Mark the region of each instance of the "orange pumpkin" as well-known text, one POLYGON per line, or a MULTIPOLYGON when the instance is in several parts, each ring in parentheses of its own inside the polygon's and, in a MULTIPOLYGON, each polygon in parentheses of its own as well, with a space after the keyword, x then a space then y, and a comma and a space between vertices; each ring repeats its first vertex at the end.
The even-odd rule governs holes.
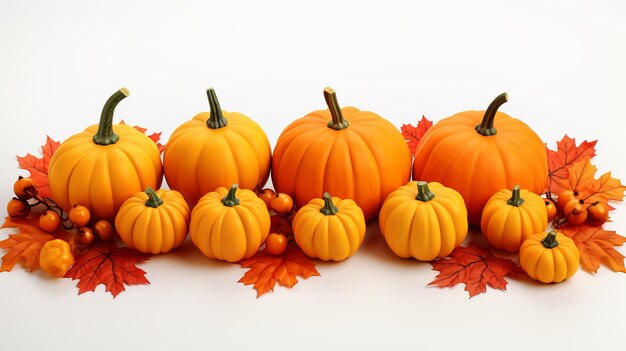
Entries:
POLYGON ((263 186, 269 177, 271 151, 268 138, 260 126, 248 117, 238 112, 226 112, 221 109, 214 90, 210 88, 207 92, 211 112, 202 112, 194 116, 192 120, 185 122, 174 131, 165 148, 164 155, 164 172, 168 185, 182 194, 190 206, 194 206, 202 196, 220 187, 229 187, 236 182, 242 188, 253 190, 263 186))
POLYGON ((429 129, 423 137, 416 150, 413 169, 413 179, 439 182, 458 191, 464 198, 468 212, 470 224, 479 225, 483 208, 490 197, 502 188, 511 189, 515 184, 538 194, 545 189, 548 172, 547 154, 545 145, 538 135, 524 123, 496 110, 509 99, 506 93, 497 97, 485 111, 465 111, 442 120, 429 129))
POLYGON ((129 95, 128 89, 122 88, 111 96, 105 104, 101 116, 99 125, 90 126, 82 132, 74 135, 64 141, 54 154, 49 165, 49 181, 52 197, 59 206, 67 211, 75 204, 81 204, 90 209, 93 218, 112 220, 124 201, 135 193, 149 187, 159 188, 162 180, 162 168, 159 150, 154 142, 145 135, 129 125, 112 125, 114 110, 118 103, 129 95))
POLYGON ((326 87, 324 94, 329 109, 313 112, 293 122, 282 132, 275 146, 272 168, 272 181, 277 191, 292 195, 297 206, 301 207, 324 192, 328 192, 340 198, 353 199, 363 211, 366 221, 376 216, 387 195, 400 186, 408 182, 410 175, 411 157, 407 144, 398 129, 389 122, 375 113, 351 107, 340 108, 334 91, 326 87))

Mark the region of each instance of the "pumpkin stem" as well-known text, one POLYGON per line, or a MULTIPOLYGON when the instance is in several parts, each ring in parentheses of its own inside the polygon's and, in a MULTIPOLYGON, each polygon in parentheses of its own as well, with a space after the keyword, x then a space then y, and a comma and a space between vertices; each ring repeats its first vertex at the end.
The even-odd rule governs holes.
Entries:
POLYGON ((323 195, 324 201, 324 207, 322 207, 319 211, 325 215, 334 215, 339 212, 339 210, 334 204, 331 195, 327 192, 326 191, 323 195))
POLYGON ((232 207, 240 204, 240 200, 236 196, 236 192, 238 188, 238 184, 234 184, 231 188, 228 193, 221 201, 224 206, 232 207))
POLYGON ((430 201, 431 200, 435 197, 435 194, 429 189, 428 184, 427 182, 423 181, 418 181, 417 183, 418 193, 415 199, 419 201, 426 202, 430 201))
POLYGON ((227 125, 228 121, 223 115, 220 105, 215 92, 213 88, 210 88, 206 90, 208 98, 210 107, 210 116, 206 123, 209 128, 213 129, 217 129, 225 127, 227 125))
POLYGON ((145 205, 149 207, 156 208, 161 205, 163 204, 163 199, 159 198, 154 189, 148 187, 145 191, 149 198, 148 199, 145 203, 145 205))
POLYGON ((327 126, 332 129, 339 130, 345 129, 349 126, 349 122, 343 118, 342 112, 337 100, 336 93, 331 87, 325 87, 324 90, 324 96, 328 107, 332 117, 332 120, 328 122, 327 126))
POLYGON ((551 249, 557 247, 559 244, 557 240, 556 239, 557 232, 555 230, 551 230, 547 235, 541 242, 545 248, 551 249))
POLYGON ((113 132, 113 119, 114 111, 119 102, 120 102, 130 94, 126 88, 121 88, 112 95, 106 102, 102 111, 97 132, 93 137, 94 143, 100 145, 108 145, 116 143, 119 139, 119 135, 113 132))
POLYGON ((484 136, 489 136, 497 134, 497 130, 494 126, 494 122, 496 114, 500 106, 508 101, 508 93, 502 93, 493 100, 486 110, 482 120, 480 124, 475 127, 476 131, 480 134, 484 136))
POLYGON ((525 202, 525 200, 521 198, 520 191, 520 186, 516 184, 513 188, 511 197, 507 202, 508 205, 519 207, 520 206, 525 202))

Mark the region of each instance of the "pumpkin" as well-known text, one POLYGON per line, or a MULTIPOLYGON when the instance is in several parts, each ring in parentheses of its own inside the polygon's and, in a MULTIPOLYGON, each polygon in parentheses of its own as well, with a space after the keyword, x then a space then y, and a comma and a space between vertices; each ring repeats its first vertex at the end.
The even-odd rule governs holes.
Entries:
POLYGON ((517 252, 523 241, 529 236, 535 233, 542 232, 547 227, 547 211, 543 199, 538 195, 516 185, 513 190, 503 189, 494 194, 488 201, 483 210, 481 220, 481 226, 482 232, 488 240, 491 246, 499 249, 503 249, 510 252, 517 252))
POLYGON ((271 153, 269 141, 263 129, 255 122, 248 117, 238 112, 228 112, 221 110, 215 91, 211 87, 207 92, 211 112, 201 112, 177 128, 172 134, 164 150, 164 171, 166 180, 170 188, 178 190, 192 207, 201 197, 219 187, 228 187, 237 182, 241 188, 256 189, 264 185, 269 176, 271 153))
POLYGON ((240 189, 236 183, 229 189, 222 187, 202 197, 192 211, 190 227, 190 235, 194 244, 206 257, 232 262, 253 256, 265 241, 269 233, 270 227, 270 217, 264 201, 258 197, 253 191, 246 189, 240 189))
POLYGON ((528 237, 521 245, 519 254, 521 267, 532 279, 538 280, 544 283, 558 283, 573 276, 578 269, 580 258, 580 252, 573 240, 559 232, 554 230, 546 234, 544 233, 535 234, 528 237))
POLYGON ((353 200, 331 197, 326 191, 322 199, 318 198, 312 200, 306 205, 298 210, 292 224, 295 240, 298 245, 307 256, 327 261, 341 261, 353 255, 361 245, 365 236, 366 224, 362 210, 358 206, 353 200))
POLYGON ((49 183, 53 199, 64 211, 69 211, 73 205, 80 204, 90 209, 92 218, 99 219, 113 220, 122 203, 132 195, 149 187, 159 188, 162 180, 162 168, 159 150, 154 142, 145 135, 129 125, 112 125, 114 110, 118 103, 129 95, 128 89, 122 88, 109 98, 103 108, 99 125, 90 126, 82 132, 70 137, 62 143, 51 158, 48 171, 49 183))
POLYGON ((385 198, 391 191, 404 184, 410 179, 411 156, 407 145, 401 133, 389 122, 373 112, 363 111, 353 107, 340 108, 337 101, 336 94, 331 88, 325 88, 324 95, 329 109, 313 112, 289 124, 278 138, 274 152, 272 167, 272 182, 277 191, 291 195, 299 208, 326 191, 342 199, 353 199, 363 211, 366 221, 376 216, 385 198))
POLYGON ((465 240, 468 231, 467 212, 463 199, 457 191, 435 182, 413 181, 392 192, 386 199, 379 216, 379 226, 389 248, 398 256, 404 258, 412 257, 422 261, 430 261, 440 257, 446 257, 465 240))
POLYGON ((489 106, 486 111, 465 111, 439 121, 425 133, 416 150, 413 169, 413 179, 439 182, 458 191, 464 198, 468 212, 470 224, 480 225, 483 207, 492 195, 501 189, 510 189, 516 184, 537 194, 544 192, 548 174, 547 154, 545 145, 538 135, 523 122, 496 110, 509 99, 506 93, 497 97, 489 106))
POLYGON ((124 202, 115 218, 115 228, 126 245, 141 252, 154 254, 167 252, 181 245, 187 236, 190 213, 190 209, 181 194, 174 190, 159 190, 155 191, 151 188, 147 188, 144 192, 138 192, 124 202))

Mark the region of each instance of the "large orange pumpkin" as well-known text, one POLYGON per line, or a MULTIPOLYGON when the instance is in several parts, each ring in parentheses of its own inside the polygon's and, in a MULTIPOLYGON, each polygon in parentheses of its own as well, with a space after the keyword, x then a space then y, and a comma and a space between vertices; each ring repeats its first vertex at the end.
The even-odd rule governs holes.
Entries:
POLYGON ((185 122, 174 131, 165 148, 163 166, 168 185, 182 194, 192 208, 202 196, 220 187, 229 187, 236 182, 242 188, 253 190, 264 185, 269 176, 271 153, 269 141, 263 129, 255 122, 248 117, 238 112, 228 112, 221 110, 215 91, 211 87, 207 92, 211 112, 202 112, 194 116, 192 120, 185 122))
POLYGON ((416 150, 413 169, 413 179, 419 179, 431 182, 439 182, 458 191, 464 198, 468 212, 469 224, 480 225, 482 209, 490 197, 499 190, 517 185, 538 194, 544 191, 548 173, 547 154, 545 145, 538 135, 523 122, 496 110, 509 99, 505 92, 497 97, 489 106, 486 111, 465 111, 442 120, 429 129, 423 137, 416 150))
POLYGON ((272 176, 273 184, 277 191, 289 194, 293 197, 297 206, 301 207, 324 192, 328 192, 340 198, 354 200, 363 211, 366 221, 376 216, 387 195, 400 186, 408 182, 410 176, 411 156, 407 145, 399 130, 388 121, 373 112, 363 111, 353 107, 340 108, 334 91, 326 87, 324 94, 329 109, 315 111, 291 123, 280 135, 275 147, 272 168, 272 176))
POLYGON ((49 165, 49 181, 52 197, 59 206, 67 211, 75 204, 83 205, 90 209, 93 218, 112 220, 123 202, 135 193, 149 187, 159 189, 162 179, 162 168, 159 150, 154 142, 145 135, 129 125, 112 125, 114 110, 118 103, 129 95, 128 89, 122 88, 110 97, 103 108, 99 125, 90 126, 82 132, 74 135, 64 141, 54 154, 49 165))

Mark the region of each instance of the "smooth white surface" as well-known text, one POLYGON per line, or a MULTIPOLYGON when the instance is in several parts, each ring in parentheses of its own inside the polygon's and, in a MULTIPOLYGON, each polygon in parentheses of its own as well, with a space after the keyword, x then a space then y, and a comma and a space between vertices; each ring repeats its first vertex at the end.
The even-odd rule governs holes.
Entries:
MULTIPOLYGON (((416 122, 422 114, 435 121, 466 109, 484 109, 495 95, 507 90, 511 99, 501 110, 526 121, 552 148, 565 132, 581 141, 599 139, 595 163, 601 172, 611 170, 616 178, 626 179, 624 108, 626 73, 626 6, 621 1, 530 1, 515 5, 499 1, 400 2, 396 1, 317 1, 303 6, 287 1, 234 2, 144 1, 0 1, 0 200, 9 201, 18 171, 14 156, 37 152, 46 135, 62 140, 96 122, 105 99, 123 85, 132 93, 117 109, 116 118, 162 132, 164 141, 178 125, 208 107, 204 89, 214 86, 224 109, 243 112, 263 125, 273 145, 287 123, 313 110, 324 108, 322 88, 331 85, 338 93, 339 103, 377 112, 397 125, 416 122)), ((108 350, 112 349, 177 350, 181 347, 208 350, 239 349, 386 349, 625 349, 626 277, 603 266, 595 276, 582 271, 564 284, 547 286, 511 280, 506 292, 491 290, 470 300, 462 285, 447 290, 425 287, 436 275, 429 264, 395 258, 385 246, 374 221, 361 251, 341 264, 319 263, 320 277, 310 278, 289 290, 281 288, 256 300, 256 291, 236 282, 246 272, 238 266, 207 260, 189 243, 174 253, 156 257, 142 265, 152 286, 133 286, 113 300, 101 285, 96 292, 77 296, 76 281, 48 278, 42 273, 30 274, 19 267, 0 275, 0 350, 108 350)), ((626 207, 619 203, 607 227, 626 235, 626 207)))

